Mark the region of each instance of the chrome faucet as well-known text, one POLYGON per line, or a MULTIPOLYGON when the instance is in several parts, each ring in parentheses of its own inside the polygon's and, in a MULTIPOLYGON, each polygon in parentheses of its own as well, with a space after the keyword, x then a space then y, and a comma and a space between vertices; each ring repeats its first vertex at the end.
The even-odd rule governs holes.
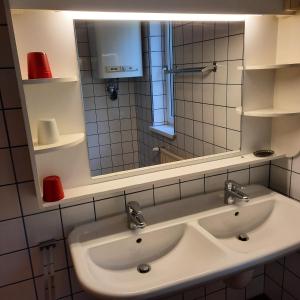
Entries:
POLYGON ((236 202, 237 199, 242 200, 247 202, 249 201, 248 196, 248 195, 243 192, 243 186, 232 180, 227 180, 226 182, 225 180, 224 199, 224 203, 227 204, 232 204, 236 202))
POLYGON ((146 225, 139 203, 135 201, 130 201, 132 202, 127 203, 126 208, 128 223, 128 225, 129 229, 134 230, 140 228, 144 228, 146 225))

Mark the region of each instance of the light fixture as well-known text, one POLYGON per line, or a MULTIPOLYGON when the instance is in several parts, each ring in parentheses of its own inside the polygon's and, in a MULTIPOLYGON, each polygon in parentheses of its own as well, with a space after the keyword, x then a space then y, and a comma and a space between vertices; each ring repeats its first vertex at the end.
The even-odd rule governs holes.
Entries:
POLYGON ((81 11, 66 11, 64 12, 73 19, 82 20, 129 20, 152 21, 162 21, 166 20, 171 21, 192 21, 215 22, 225 22, 244 21, 247 15, 237 14, 198 14, 176 13, 151 13, 129 12, 103 12, 81 11))

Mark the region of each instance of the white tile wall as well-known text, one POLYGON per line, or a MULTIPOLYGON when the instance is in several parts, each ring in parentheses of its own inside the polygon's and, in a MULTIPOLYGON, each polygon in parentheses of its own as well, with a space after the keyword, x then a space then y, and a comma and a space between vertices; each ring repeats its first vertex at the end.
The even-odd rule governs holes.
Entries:
MULTIPOLYGON (((88 34, 88 26, 87 22, 76 22, 75 26, 77 39, 77 44, 81 73, 81 80, 84 106, 88 148, 91 172, 93 176, 124 170, 132 169, 135 165, 132 165, 132 160, 128 160, 128 156, 122 156, 123 153, 129 153, 124 151, 121 142, 128 141, 137 144, 135 103, 134 98, 134 91, 128 87, 134 83, 127 79, 119 80, 119 95, 117 100, 111 101, 106 91, 104 80, 100 80, 93 76, 93 71, 91 61, 90 47, 92 47, 92 43, 89 39, 88 34), (102 151, 105 147, 111 150, 102 151), (100 152, 102 157, 100 160, 100 152)), ((138 157, 137 147, 135 151, 132 147, 129 151, 138 157)))

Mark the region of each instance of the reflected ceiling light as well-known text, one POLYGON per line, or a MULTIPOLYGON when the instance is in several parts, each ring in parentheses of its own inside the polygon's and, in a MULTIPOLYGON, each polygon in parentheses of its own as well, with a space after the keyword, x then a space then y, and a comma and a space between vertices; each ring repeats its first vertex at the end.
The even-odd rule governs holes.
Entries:
POLYGON ((129 20, 152 21, 162 21, 166 20, 175 21, 193 21, 216 22, 225 22, 244 21, 247 15, 237 14, 198 14, 176 13, 150 13, 128 12, 103 12, 81 11, 66 11, 64 12, 73 19, 82 20, 129 20))

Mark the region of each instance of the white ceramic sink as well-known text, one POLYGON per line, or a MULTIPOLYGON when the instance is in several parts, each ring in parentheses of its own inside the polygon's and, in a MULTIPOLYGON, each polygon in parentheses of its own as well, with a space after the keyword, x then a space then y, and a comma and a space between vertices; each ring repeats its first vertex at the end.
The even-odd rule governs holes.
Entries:
POLYGON ((78 278, 84 288, 95 296, 111 299, 145 299, 216 278, 234 273, 246 269, 284 254, 300 246, 300 233, 297 229, 300 225, 300 204, 290 199, 262 187, 256 186, 248 186, 245 191, 252 197, 247 204, 223 205, 223 191, 177 201, 143 210, 148 226, 142 230, 132 231, 127 229, 126 216, 122 215, 78 227, 69 235, 69 241, 71 253, 78 278), (146 273, 140 273, 137 268, 142 264, 150 265, 150 271, 146 273), (241 233, 248 233, 249 241, 242 241, 237 238, 241 233))
POLYGON ((291 243, 296 239, 295 235, 299 236, 296 230, 296 224, 300 224, 299 219, 299 204, 293 201, 275 197, 270 197, 257 201, 251 201, 246 205, 238 207, 233 211, 217 213, 199 220, 199 224, 206 230, 220 241, 224 245, 235 251, 246 253, 250 252, 254 253, 264 249, 270 251, 291 243), (240 241, 239 236, 245 234, 247 235, 248 241, 240 241))

